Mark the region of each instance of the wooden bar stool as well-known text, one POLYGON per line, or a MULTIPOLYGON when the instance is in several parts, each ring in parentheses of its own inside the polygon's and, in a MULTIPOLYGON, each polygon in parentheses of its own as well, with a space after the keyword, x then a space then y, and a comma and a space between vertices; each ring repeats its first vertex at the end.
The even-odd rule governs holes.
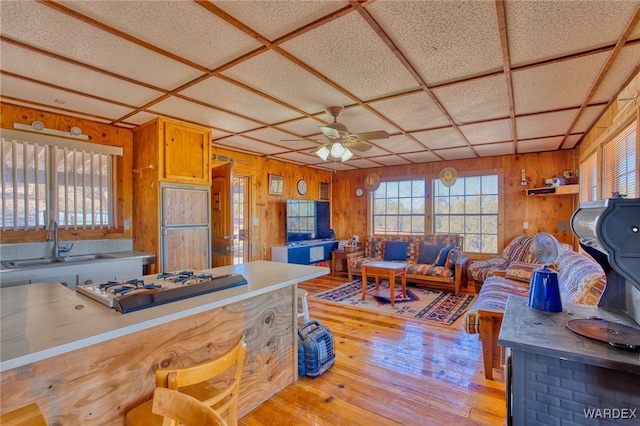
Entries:
POLYGON ((297 319, 304 318, 304 324, 308 323, 310 320, 308 308, 308 304, 307 299, 308 293, 305 289, 297 288, 297 294, 298 306, 297 319))
MULTIPOLYGON (((213 409, 224 418, 229 426, 236 426, 238 422, 238 396, 243 366, 246 350, 246 346, 242 338, 234 347, 217 358, 192 366, 181 368, 161 368, 156 371, 156 387, 166 388, 184 393, 200 401, 213 409), (218 388, 219 384, 217 380, 214 385, 211 379, 222 376, 223 374, 225 378, 224 387, 218 388), (231 380, 228 375, 232 375, 231 380)), ((130 410, 127 414, 127 426, 144 426, 163 425, 163 417, 152 412, 153 400, 150 400, 130 410)))
POLYGON ((157 387, 154 392, 152 407, 152 412, 157 415, 163 416, 164 421, 163 426, 189 425, 206 426, 227 426, 227 424, 221 416, 209 406, 186 394, 176 391, 170 389, 157 387))
POLYGON ((34 402, 30 404, 10 412, 2 414, 0 417, 0 425, 7 426, 29 425, 32 426, 48 426, 39 408, 38 404, 34 402))

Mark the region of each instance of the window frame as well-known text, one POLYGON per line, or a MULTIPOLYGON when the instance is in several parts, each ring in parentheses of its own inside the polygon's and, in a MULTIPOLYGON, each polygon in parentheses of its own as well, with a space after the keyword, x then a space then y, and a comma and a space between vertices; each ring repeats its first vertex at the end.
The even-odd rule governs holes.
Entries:
MULTIPOLYGON (((368 216, 370 225, 370 233, 376 235, 422 235, 428 233, 429 225, 427 220, 429 209, 428 210, 429 203, 428 198, 427 187, 429 179, 425 177, 416 178, 406 177, 394 177, 394 179, 390 179, 380 182, 380 186, 376 190, 369 193, 368 201, 370 207, 368 216), (376 216, 393 216, 397 217, 410 216, 410 217, 419 216, 419 214, 400 215, 400 213, 393 215, 384 215, 376 214, 375 209, 376 192, 380 190, 380 188, 389 184, 390 183, 397 182, 399 186, 401 182, 410 182, 412 186, 412 194, 413 192, 413 182, 418 182, 421 181, 423 185, 422 203, 424 207, 424 212, 422 213, 423 221, 423 230, 418 233, 414 232, 403 232, 399 229, 393 232, 377 233, 375 231, 375 220, 376 216)), ((420 195, 413 197, 402 196, 401 198, 399 193, 395 199, 406 198, 420 198, 420 195)), ((385 197, 387 200, 391 197, 385 197)), ((412 225, 410 229, 413 229, 413 223, 412 225)), ((413 222, 411 218, 409 222, 413 222)))
MULTIPOLYGON (((91 159, 90 164, 94 162, 95 155, 102 157, 102 161, 107 161, 107 169, 106 179, 108 183, 109 193, 107 210, 109 219, 106 223, 95 223, 95 219, 85 224, 88 212, 83 212, 81 223, 68 223, 58 220, 61 229, 72 229, 84 232, 91 230, 117 230, 119 226, 118 176, 120 175, 118 164, 123 155, 124 148, 120 147, 93 143, 80 140, 29 132, 1 128, 0 133, 2 140, 12 141, 22 147, 33 146, 35 151, 39 146, 44 152, 44 168, 42 172, 45 176, 44 182, 38 182, 37 173, 34 181, 44 188, 44 206, 37 204, 37 197, 33 202, 36 210, 34 223, 30 223, 26 212, 23 217, 24 223, 20 224, 20 218, 14 218, 12 223, 6 225, 0 222, 0 232, 5 233, 9 231, 22 232, 36 231, 47 228, 49 222, 53 219, 59 219, 60 212, 58 207, 60 189, 57 182, 58 166, 54 153, 59 150, 65 153, 73 152, 82 157, 82 175, 86 174, 88 169, 92 172, 89 178, 93 183, 94 175, 94 169, 93 165, 86 170, 85 163, 87 157, 91 159)), ((94 190, 101 186, 93 186, 88 189, 84 182, 80 187, 83 191, 94 190)), ((66 189, 78 194, 78 185, 73 185, 66 189)), ((95 208, 95 200, 96 194, 92 191, 91 203, 95 208)), ((25 213, 29 207, 25 193, 25 213)), ((99 171, 101 182, 105 179, 104 174, 99 171)), ((82 206, 86 201, 86 197, 82 197, 82 206)), ((16 183, 15 172, 12 181, 16 183)), ((4 171, 4 158, 1 166, 4 171)), ((18 209, 14 205, 13 212, 18 209)))
MULTIPOLYGON (((501 251, 501 246, 503 235, 502 229, 503 213, 503 200, 504 198, 502 180, 502 172, 495 170, 487 171, 468 172, 463 174, 459 174, 456 183, 460 181, 460 179, 479 178, 486 176, 495 176, 497 192, 496 194, 485 194, 488 195, 496 195, 497 213, 495 213, 496 219, 496 232, 495 237, 496 251, 470 251, 467 247, 463 247, 464 254, 491 255, 498 255, 501 251)), ((431 183, 432 193, 430 197, 432 200, 432 210, 433 214, 432 221, 432 228, 434 235, 436 232, 436 219, 438 215, 436 212, 436 195, 435 186, 440 179, 436 176, 431 183)), ((469 243, 466 232, 459 233, 449 231, 448 233, 460 234, 463 238, 463 246, 469 243)), ((478 215, 478 212, 472 215, 478 215)), ((466 217, 466 214, 461 215, 466 217)), ((460 195, 464 197, 465 195, 460 195)))

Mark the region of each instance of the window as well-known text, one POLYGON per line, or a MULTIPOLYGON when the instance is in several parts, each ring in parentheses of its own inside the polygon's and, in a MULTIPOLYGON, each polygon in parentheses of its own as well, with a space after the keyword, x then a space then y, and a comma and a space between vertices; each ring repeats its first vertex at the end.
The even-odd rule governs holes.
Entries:
POLYGON ((407 180, 382 182, 377 190, 373 192, 372 198, 373 206, 373 230, 375 235, 398 235, 425 234, 425 180, 421 179, 407 180))
POLYGON ((463 236, 464 252, 485 253, 498 253, 498 224, 499 208, 498 175, 485 175, 484 176, 458 177, 454 185, 447 187, 438 179, 434 180, 433 189, 434 228, 435 233, 448 234, 458 234, 463 236))
POLYGON ((582 178, 581 193, 580 197, 581 201, 589 201, 599 199, 598 192, 597 155, 595 152, 581 164, 581 174, 582 178))
POLYGON ((608 198, 612 197, 614 193, 618 193, 629 198, 634 198, 638 196, 636 177, 636 168, 637 160, 636 139, 637 123, 627 128, 605 145, 603 151, 604 159, 603 163, 604 167, 604 190, 603 197, 608 198))
MULTIPOLYGON (((14 137, 4 137, 8 134, 14 135, 19 132, 3 131, 0 157, 2 196, 0 200, 0 230, 39 229, 46 226, 49 220, 55 219, 61 227, 80 229, 115 226, 115 189, 113 183, 115 168, 114 154, 121 153, 121 149, 94 144, 65 140, 61 147, 54 144, 56 138, 39 135, 34 136, 36 141, 24 141, 14 137)), ((23 139, 32 136, 17 136, 23 139)))

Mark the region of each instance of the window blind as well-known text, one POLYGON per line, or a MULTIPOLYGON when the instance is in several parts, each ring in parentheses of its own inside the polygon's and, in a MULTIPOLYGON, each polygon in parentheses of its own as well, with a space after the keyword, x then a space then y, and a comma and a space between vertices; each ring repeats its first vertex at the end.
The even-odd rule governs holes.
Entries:
POLYGON ((605 145, 603 152, 604 156, 603 160, 604 172, 604 189, 603 198, 609 198, 618 193, 629 198, 633 198, 638 197, 637 182, 636 183, 637 169, 637 146, 636 142, 637 124, 633 124, 624 130, 605 145))

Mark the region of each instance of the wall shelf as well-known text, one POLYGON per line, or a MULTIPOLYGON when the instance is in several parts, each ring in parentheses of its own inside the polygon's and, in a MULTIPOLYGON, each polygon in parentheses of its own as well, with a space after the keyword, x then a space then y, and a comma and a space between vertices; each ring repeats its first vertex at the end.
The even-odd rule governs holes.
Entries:
POLYGON ((574 195, 579 193, 579 184, 569 184, 571 185, 552 186, 537 188, 526 189, 525 191, 527 196, 545 196, 568 195, 574 195))

